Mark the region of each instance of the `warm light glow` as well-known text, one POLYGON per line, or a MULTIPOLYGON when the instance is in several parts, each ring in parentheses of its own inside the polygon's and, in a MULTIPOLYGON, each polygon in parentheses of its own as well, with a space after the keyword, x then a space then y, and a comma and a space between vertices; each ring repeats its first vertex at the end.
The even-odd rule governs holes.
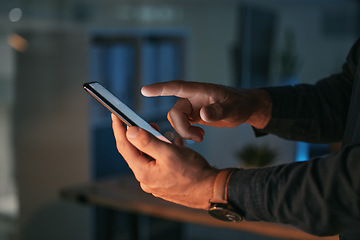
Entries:
POLYGON ((19 35, 15 33, 14 33, 10 35, 8 39, 8 44, 13 48, 18 51, 23 52, 27 49, 28 45, 28 41, 19 35))
POLYGON ((22 10, 19 8, 14 8, 10 10, 9 15, 9 20, 13 22, 16 22, 20 20, 22 16, 22 10))

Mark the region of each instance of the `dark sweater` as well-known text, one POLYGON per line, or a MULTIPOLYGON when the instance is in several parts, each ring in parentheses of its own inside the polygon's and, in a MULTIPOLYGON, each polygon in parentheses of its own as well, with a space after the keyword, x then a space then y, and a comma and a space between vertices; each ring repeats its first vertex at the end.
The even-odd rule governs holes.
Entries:
POLYGON ((264 221, 290 224, 309 233, 322 236, 340 234, 340 239, 352 240, 360 238, 360 68, 358 64, 360 55, 360 39, 351 50, 341 72, 319 81, 314 85, 302 84, 293 86, 266 88, 273 100, 273 106, 272 119, 262 132, 274 134, 287 139, 310 142, 325 143, 343 141, 343 147, 340 152, 321 157, 304 162, 298 162, 266 168, 252 169, 240 169, 230 178, 228 193, 229 201, 237 208, 244 212, 248 221, 264 221))

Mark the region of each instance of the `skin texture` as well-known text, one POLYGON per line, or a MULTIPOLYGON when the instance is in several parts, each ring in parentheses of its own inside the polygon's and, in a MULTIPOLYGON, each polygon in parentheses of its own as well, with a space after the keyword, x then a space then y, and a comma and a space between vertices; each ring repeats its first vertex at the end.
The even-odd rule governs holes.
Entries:
MULTIPOLYGON (((119 153, 123 156, 139 182, 143 190, 163 199, 193 208, 207 209, 212 195, 213 182, 220 170, 211 167, 201 155, 190 149, 182 146, 182 140, 176 139, 173 144, 161 141, 146 131, 137 127, 131 127, 127 129, 124 125, 116 116, 112 115, 114 133, 119 153)), ((263 90, 256 89, 252 90, 240 90, 214 84, 177 81, 159 83, 143 87, 142 94, 149 97, 162 96, 176 96, 180 98, 168 113, 168 119, 176 131, 184 138, 200 142, 202 141, 205 133, 203 129, 192 124, 207 125, 217 127, 235 127, 243 123, 247 123, 259 129, 264 128, 271 118, 271 100, 268 94, 263 90)))

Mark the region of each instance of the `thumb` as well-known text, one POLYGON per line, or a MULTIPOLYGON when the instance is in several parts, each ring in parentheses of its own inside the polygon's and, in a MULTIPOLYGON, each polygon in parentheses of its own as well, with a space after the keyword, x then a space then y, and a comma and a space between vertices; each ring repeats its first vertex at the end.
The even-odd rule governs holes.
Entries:
POLYGON ((133 126, 128 129, 126 134, 127 138, 131 144, 135 146, 137 149, 146 154, 154 159, 159 159, 160 155, 164 153, 164 151, 167 151, 169 147, 173 144, 166 143, 162 140, 159 139, 151 134, 145 130, 138 127, 133 126))
POLYGON ((203 107, 200 111, 200 116, 203 121, 208 122, 215 122, 223 120, 227 118, 227 117, 231 112, 231 105, 226 103, 214 103, 203 107))

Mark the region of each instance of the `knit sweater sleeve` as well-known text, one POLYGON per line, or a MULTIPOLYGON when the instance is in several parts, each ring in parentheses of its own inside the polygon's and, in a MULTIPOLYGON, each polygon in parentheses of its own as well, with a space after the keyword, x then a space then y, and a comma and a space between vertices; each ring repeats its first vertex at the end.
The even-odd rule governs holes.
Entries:
POLYGON ((274 134, 286 139, 310 142, 327 143, 332 142, 341 141, 344 132, 353 83, 360 54, 360 39, 352 48, 346 59, 346 63, 344 64, 341 72, 319 81, 315 85, 305 84, 301 84, 293 86, 273 87, 265 88, 269 93, 273 102, 272 118, 267 126, 262 130, 257 132, 274 134))

